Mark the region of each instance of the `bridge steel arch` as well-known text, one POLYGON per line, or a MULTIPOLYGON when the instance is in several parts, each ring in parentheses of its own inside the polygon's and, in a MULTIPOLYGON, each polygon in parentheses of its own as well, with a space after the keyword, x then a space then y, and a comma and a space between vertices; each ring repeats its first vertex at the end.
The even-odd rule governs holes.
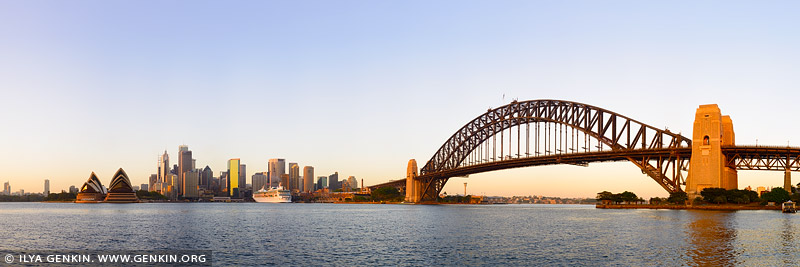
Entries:
MULTIPOLYGON (((509 104, 490 110, 469 122, 457 131, 445 142, 422 168, 416 179, 424 185, 421 195, 421 201, 435 200, 449 178, 493 170, 549 164, 585 164, 589 162, 616 160, 627 160, 633 163, 665 189, 670 192, 679 192, 684 181, 682 171, 688 170, 688 160, 691 153, 691 139, 675 133, 648 125, 620 114, 598 107, 577 102, 558 100, 532 100, 528 101, 514 101, 509 104), (585 141, 594 140, 601 151, 606 147, 616 153, 606 153, 608 157, 596 156, 599 151, 592 151, 592 145, 586 144, 580 149, 572 149, 572 153, 549 151, 539 154, 539 123, 567 127, 586 136, 585 141), (512 128, 517 126, 517 154, 505 156, 502 152, 499 158, 487 152, 485 158, 481 155, 476 156, 476 150, 482 154, 481 147, 484 143, 488 147, 490 137, 496 142, 496 135, 502 135, 507 129, 513 135, 512 128), (530 140, 526 139, 526 153, 521 154, 521 126, 525 126, 526 136, 530 135, 530 124, 536 124, 536 150, 534 154, 529 153, 530 140)), ((512 139, 509 135, 509 147, 512 139)))

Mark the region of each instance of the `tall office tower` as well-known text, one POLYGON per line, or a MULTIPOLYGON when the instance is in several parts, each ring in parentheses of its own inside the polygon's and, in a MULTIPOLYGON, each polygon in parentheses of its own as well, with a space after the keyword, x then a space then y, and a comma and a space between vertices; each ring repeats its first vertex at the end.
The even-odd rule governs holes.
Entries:
POLYGON ((78 192, 78 188, 73 185, 72 184, 69 188, 69 193, 73 193, 77 194, 78 192))
POLYGON ((358 188, 358 182, 355 176, 349 176, 349 178, 347 180, 348 184, 349 182, 349 186, 351 189, 355 189, 358 188))
POLYGON ((192 161, 191 170, 197 169, 196 168, 196 159, 193 158, 192 161))
MULTIPOLYGON (((178 188, 177 188, 179 181, 178 175, 171 173, 173 174, 169 174, 168 178, 170 182, 171 183, 167 186, 167 190, 166 190, 169 194, 170 199, 176 199, 179 195, 177 194, 178 188)), ((163 195, 167 196, 166 194, 163 195)))
POLYGON ((311 166, 305 166, 303 170, 304 175, 303 176, 303 182, 304 186, 303 187, 303 191, 308 192, 314 191, 314 168, 311 166))
POLYGON ((50 183, 49 179, 45 179, 44 182, 44 189, 43 194, 44 196, 48 196, 50 192, 50 183))
POLYGON ((289 163, 289 178, 288 187, 286 187, 290 190, 299 190, 299 184, 298 186, 300 172, 299 165, 296 163, 289 163))
POLYGON ((191 170, 184 173, 184 177, 185 179, 183 183, 184 187, 181 191, 184 192, 183 198, 195 198, 199 197, 198 190, 198 186, 197 184, 199 177, 200 172, 196 170, 191 170))
POLYGON ((227 196, 230 194, 228 190, 228 172, 226 171, 221 171, 220 173, 218 186, 219 186, 218 192, 225 193, 221 195, 227 196))
POLYGON ((263 172, 259 173, 255 173, 253 176, 252 174, 252 179, 251 184, 252 182, 252 188, 254 193, 262 189, 268 190, 267 185, 267 172, 263 172))
POLYGON ((10 195, 11 193, 11 191, 10 182, 5 182, 4 185, 3 194, 6 195, 10 195))
POLYGON ((159 157, 158 168, 158 176, 156 182, 161 184, 161 186, 157 188, 153 188, 153 191, 164 191, 164 187, 169 183, 168 176, 170 173, 169 157, 167 151, 165 150, 164 154, 159 157))
POLYGON ((183 174, 188 171, 193 170, 193 165, 192 152, 188 148, 188 146, 184 145, 179 145, 179 155, 178 170, 177 174, 179 177, 179 181, 177 186, 178 188, 178 194, 183 197, 183 190, 184 186, 185 178, 183 174))
POLYGON ((328 178, 328 186, 331 191, 334 191, 341 188, 341 186, 338 179, 338 172, 334 172, 336 173, 330 175, 328 178))
POLYGON ((277 187, 280 182, 281 176, 286 173, 285 168, 285 159, 270 159, 268 165, 268 170, 270 175, 269 178, 269 182, 271 187, 277 187))
POLYGON ((283 188, 288 189, 289 180, 289 174, 283 174, 282 176, 281 174, 280 184, 283 188))
POLYGON ((209 166, 208 165, 201 171, 200 178, 198 184, 199 188, 207 189, 211 188, 210 184, 213 177, 213 172, 209 166))
POLYGON ((154 187, 154 186, 157 182, 158 175, 156 174, 151 174, 148 181, 148 189, 151 190, 155 190, 154 187))
POLYGON ((239 198, 239 181, 238 176, 239 178, 240 159, 238 158, 228 160, 228 173, 227 171, 228 178, 228 182, 227 187, 230 197, 239 198))
POLYGON ((240 164, 239 167, 238 186, 240 192, 242 192, 246 187, 246 165, 244 164, 240 164))
POLYGON ((326 176, 320 176, 317 178, 317 182, 316 189, 318 190, 326 188, 328 188, 328 177, 326 176))

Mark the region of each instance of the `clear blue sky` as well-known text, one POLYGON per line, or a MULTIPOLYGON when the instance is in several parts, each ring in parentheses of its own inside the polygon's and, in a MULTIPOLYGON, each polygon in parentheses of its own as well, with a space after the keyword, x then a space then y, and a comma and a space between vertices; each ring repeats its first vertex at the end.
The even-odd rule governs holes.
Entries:
MULTIPOLYGON (((690 135, 696 106, 715 102, 733 119, 738 144, 800 144, 800 129, 796 115, 800 74, 799 2, 793 1, 123 1, 0 1, 0 182, 10 181, 13 191, 42 192, 43 179, 50 179, 52 192, 82 184, 94 170, 105 184, 116 169, 123 166, 134 184, 144 183, 155 170, 158 155, 167 149, 174 163, 178 144, 188 144, 200 166, 210 165, 217 175, 229 158, 241 158, 249 174, 265 170, 269 157, 315 166, 316 176, 339 172, 341 177, 353 176, 372 184, 404 176, 407 160, 414 157, 422 166, 451 134, 473 118, 512 99, 569 99, 610 109, 646 123, 690 135)), ((467 179, 472 194, 507 195, 594 196, 595 192, 631 190, 642 196, 663 196, 667 193, 630 163, 593 164, 588 168, 569 166, 538 167, 488 173, 465 179, 452 179, 444 191, 461 192, 467 179)), ((783 173, 740 172, 740 186, 781 186, 783 173)))

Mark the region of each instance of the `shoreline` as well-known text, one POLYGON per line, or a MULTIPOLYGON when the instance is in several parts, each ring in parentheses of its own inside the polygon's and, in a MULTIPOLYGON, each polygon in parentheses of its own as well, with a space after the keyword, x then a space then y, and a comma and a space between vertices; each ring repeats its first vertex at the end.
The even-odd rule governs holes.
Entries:
POLYGON ((670 205, 628 204, 597 204, 595 208, 602 209, 662 209, 685 210, 728 210, 726 211, 734 210, 776 210, 781 211, 781 206, 741 205, 670 205))

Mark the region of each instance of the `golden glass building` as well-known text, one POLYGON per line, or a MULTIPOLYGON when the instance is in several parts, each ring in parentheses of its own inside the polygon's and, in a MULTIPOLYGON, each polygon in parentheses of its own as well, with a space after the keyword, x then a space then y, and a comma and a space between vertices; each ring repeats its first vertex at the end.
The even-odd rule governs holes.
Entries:
POLYGON ((230 197, 239 197, 239 181, 238 176, 239 178, 240 159, 238 158, 228 160, 228 177, 229 177, 227 185, 228 192, 230 197))

